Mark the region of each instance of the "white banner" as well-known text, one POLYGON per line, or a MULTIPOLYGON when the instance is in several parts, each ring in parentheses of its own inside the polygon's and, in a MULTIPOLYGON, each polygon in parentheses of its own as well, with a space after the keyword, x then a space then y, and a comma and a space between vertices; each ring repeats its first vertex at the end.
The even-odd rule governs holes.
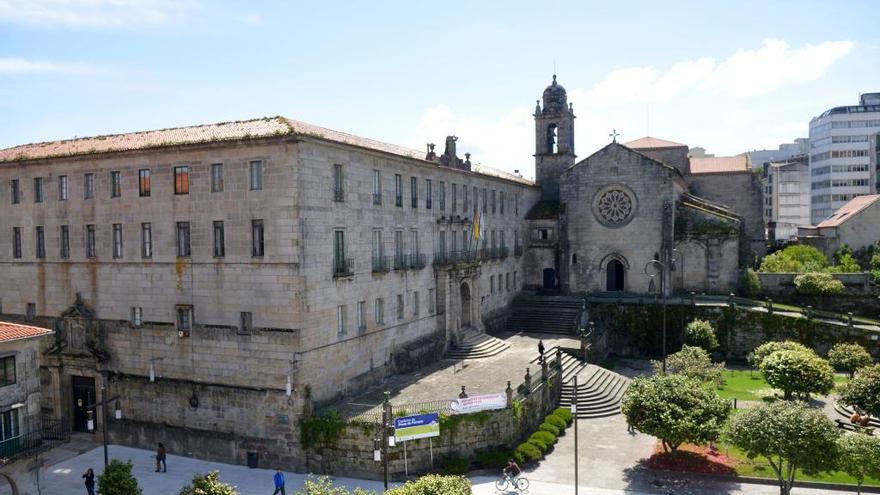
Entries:
POLYGON ((500 394, 482 395, 456 399, 451 402, 451 407, 455 414, 466 414, 489 410, 503 409, 507 407, 507 400, 505 392, 500 394))

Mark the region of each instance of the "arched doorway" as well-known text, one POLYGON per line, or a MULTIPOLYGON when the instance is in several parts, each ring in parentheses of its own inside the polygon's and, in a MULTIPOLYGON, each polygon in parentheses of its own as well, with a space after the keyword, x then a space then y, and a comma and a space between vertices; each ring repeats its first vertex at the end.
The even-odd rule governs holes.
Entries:
POLYGON ((611 259, 606 266, 606 291, 625 291, 625 268, 623 263, 617 259, 611 259))
POLYGON ((461 314, 460 323, 461 328, 471 326, 471 292, 467 283, 462 283, 460 287, 461 314))
POLYGON ((551 268, 545 268, 543 271, 543 289, 556 289, 556 276, 555 269, 551 268))

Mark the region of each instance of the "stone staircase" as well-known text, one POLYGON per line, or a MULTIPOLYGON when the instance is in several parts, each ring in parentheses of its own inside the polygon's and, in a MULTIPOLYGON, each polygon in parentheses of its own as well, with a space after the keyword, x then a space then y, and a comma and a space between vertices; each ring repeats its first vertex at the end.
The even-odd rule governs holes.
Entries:
POLYGON ((511 305, 513 312, 508 324, 508 329, 515 332, 542 333, 568 335, 576 335, 578 316, 585 302, 584 298, 569 296, 547 295, 530 295, 524 294, 517 297, 511 305))
POLYGON ((489 357, 497 355, 510 347, 510 345, 504 341, 495 337, 479 332, 473 329, 465 329, 462 334, 462 338, 459 344, 450 346, 444 356, 444 359, 460 360, 467 359, 477 359, 489 357))
POLYGON ((623 394, 629 385, 629 379, 599 366, 590 364, 578 373, 578 389, 576 395, 571 379, 566 377, 562 387, 560 403, 560 407, 570 407, 574 396, 577 395, 577 415, 579 419, 608 417, 620 414, 620 404, 623 394))
MULTIPOLYGON (((562 370, 562 379, 563 383, 569 380, 590 365, 581 361, 568 352, 563 351, 561 354, 562 370)), ((530 361, 530 371, 533 376, 540 376, 541 370, 540 357, 536 357, 530 361)), ((546 350, 544 354, 549 366, 555 362, 558 346, 554 346, 546 350)))

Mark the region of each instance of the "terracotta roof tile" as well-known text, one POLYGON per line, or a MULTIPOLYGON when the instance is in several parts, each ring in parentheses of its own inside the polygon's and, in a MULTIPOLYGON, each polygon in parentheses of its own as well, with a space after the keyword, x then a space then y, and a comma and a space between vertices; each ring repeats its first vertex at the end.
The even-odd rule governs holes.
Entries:
POLYGON ((857 213, 866 208, 880 199, 880 195, 864 195, 855 197, 842 206, 829 217, 816 226, 820 228, 827 227, 836 227, 840 225, 856 215, 857 213))
POLYGON ((687 145, 679 143, 647 136, 623 144, 626 146, 635 149, 667 148, 674 147, 687 147, 687 145))
POLYGON ((692 174, 713 173, 750 171, 748 155, 744 154, 728 157, 716 157, 694 158, 690 158, 690 171, 692 174))
POLYGON ((0 321, 0 342, 4 342, 42 336, 54 333, 54 331, 49 329, 0 321))

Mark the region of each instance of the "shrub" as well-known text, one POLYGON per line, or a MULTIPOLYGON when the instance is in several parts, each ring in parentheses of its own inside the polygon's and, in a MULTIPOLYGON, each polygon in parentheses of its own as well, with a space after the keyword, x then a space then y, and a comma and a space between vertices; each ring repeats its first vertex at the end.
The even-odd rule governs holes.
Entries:
POLYGON ((857 369, 871 365, 873 361, 871 356, 865 348, 858 344, 854 343, 838 343, 832 347, 828 354, 829 361, 836 370, 847 372, 852 376, 857 369))
POLYGON ((519 445, 514 452, 514 458, 517 463, 525 463, 536 462, 542 458, 542 452, 537 447, 527 442, 519 445))
POLYGON ((573 422, 573 415, 570 409, 564 407, 560 407, 556 409, 550 414, 558 416, 564 420, 568 426, 573 422))
POLYGON ((550 447, 550 445, 540 439, 530 437, 526 442, 527 443, 535 447, 543 454, 547 452, 550 447))
POLYGON ((781 350, 773 353, 764 359, 761 364, 760 369, 767 383, 773 387, 782 390, 787 401, 796 396, 807 397, 812 393, 827 394, 834 388, 834 379, 833 370, 829 363, 812 352, 807 352, 792 350, 781 350))
POLYGON ((310 475, 305 481, 303 489, 295 492, 293 495, 377 495, 372 491, 368 491, 358 487, 351 491, 341 486, 334 486, 332 480, 326 476, 314 477, 310 475))
POLYGON ((470 464, 467 459, 459 457, 447 457, 442 459, 440 465, 440 473, 446 475, 459 475, 466 474, 469 470, 470 464))
POLYGON ((744 273, 741 283, 742 292, 746 297, 753 298, 757 297, 761 290, 761 283, 756 271, 751 268, 747 268, 744 273))
MULTIPOLYGON (((698 380, 705 383, 713 383, 719 386, 723 384, 721 371, 723 368, 723 364, 713 364, 709 355, 703 348, 684 345, 680 351, 668 356, 666 369, 668 373, 681 375, 698 380)), ((656 373, 662 372, 662 362, 656 361, 651 361, 656 373)))
POLYGON ((219 480, 219 471, 215 470, 203 475, 195 475, 192 480, 191 484, 186 486, 180 490, 179 495, 240 495, 234 486, 224 483, 219 480))
POLYGON ((860 273, 862 270, 854 256, 847 253, 840 256, 837 262, 834 266, 828 267, 827 271, 831 273, 860 273))
POLYGON ((108 464, 103 472, 98 477, 98 492, 102 495, 141 495, 142 492, 138 485, 137 481, 132 474, 133 465, 131 461, 124 462, 114 459, 108 464))
POLYGON ((554 414, 550 414, 545 418, 545 422, 549 423, 554 426, 555 426, 559 429, 561 434, 563 432, 567 425, 565 420, 558 416, 554 414))
POLYGON ((539 427, 539 431, 545 431, 551 433, 556 436, 559 436, 560 432, 560 429, 554 425, 551 424, 547 422, 543 422, 539 427))
POLYGON ((764 359, 773 353, 780 350, 795 350, 810 353, 815 351, 797 342, 791 341, 771 341, 762 344, 753 350, 751 363, 755 368, 759 368, 764 359))
POLYGON ((860 410, 874 417, 880 417, 880 364, 861 368, 854 374, 854 378, 844 385, 840 391, 840 402, 860 410))
POLYGON ((483 469, 501 469, 506 467, 508 459, 514 457, 511 451, 505 449, 503 450, 492 450, 480 453, 477 456, 476 463, 483 469))
POLYGON ((826 273, 814 272, 812 273, 806 273, 796 276, 794 282, 799 294, 806 295, 838 295, 844 293, 844 286, 842 282, 834 278, 832 274, 826 273))
POLYGON ((692 347, 698 347, 710 352, 720 346, 716 336, 715 330, 707 320, 697 319, 688 324, 685 330, 684 339, 685 344, 692 347))
POLYGON ((472 486, 471 481, 464 477, 459 476, 425 475, 414 481, 408 481, 402 486, 390 489, 386 494, 391 495, 471 495, 472 491, 472 486))
POLYGON ((530 439, 536 439, 541 441, 550 446, 554 445, 557 441, 557 436, 545 431, 537 431, 531 435, 530 439))
POLYGON ((820 251, 812 246, 799 245, 791 245, 782 250, 769 255, 764 258, 759 269, 760 272, 780 273, 802 273, 822 271, 827 267, 828 262, 824 254, 820 251))

